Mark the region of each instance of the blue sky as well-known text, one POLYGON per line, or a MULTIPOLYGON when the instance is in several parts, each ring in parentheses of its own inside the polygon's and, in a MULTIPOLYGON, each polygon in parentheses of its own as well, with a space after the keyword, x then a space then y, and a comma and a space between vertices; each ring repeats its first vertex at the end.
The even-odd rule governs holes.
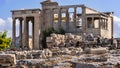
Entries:
MULTIPOLYGON (((108 0, 110 1, 106 0, 53 0, 51 1, 56 1, 60 4, 58 5, 70 5, 81 4, 85 4, 87 6, 102 12, 113 11, 114 13, 114 37, 120 37, 120 8, 119 4, 120 6, 120 1, 118 0, 108 0)), ((4 29, 8 30, 8 35, 11 36, 12 32, 11 27, 12 27, 11 23, 12 25, 11 12, 9 11, 13 10, 22 9, 24 8, 25 9, 40 8, 41 8, 40 2, 45 1, 43 0, 0 0, 0 32, 6 30, 4 29)))

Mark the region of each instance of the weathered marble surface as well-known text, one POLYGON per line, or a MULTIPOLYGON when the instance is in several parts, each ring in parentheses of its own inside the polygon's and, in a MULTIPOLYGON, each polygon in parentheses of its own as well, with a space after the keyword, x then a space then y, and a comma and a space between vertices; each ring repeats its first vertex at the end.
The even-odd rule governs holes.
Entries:
POLYGON ((5 67, 16 68, 14 67, 19 68, 81 68, 79 67, 84 68, 119 68, 120 64, 120 50, 113 50, 106 52, 97 54, 88 53, 85 52, 79 48, 72 47, 64 48, 55 47, 51 49, 38 50, 24 51, 1 51, 0 54, 0 61, 1 67, 5 67), (9 64, 8 62, 9 60, 9 64))

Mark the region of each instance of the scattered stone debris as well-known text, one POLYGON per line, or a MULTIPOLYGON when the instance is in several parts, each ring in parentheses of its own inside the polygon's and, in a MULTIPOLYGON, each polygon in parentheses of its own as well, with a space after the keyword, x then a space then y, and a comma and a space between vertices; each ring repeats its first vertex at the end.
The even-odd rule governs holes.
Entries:
MULTIPOLYGON (((0 51, 0 68, 34 68, 120 68, 120 50, 118 49, 113 49, 115 48, 110 49, 109 46, 100 46, 95 47, 92 45, 95 45, 96 46, 95 41, 87 41, 87 43, 84 39, 84 46, 83 43, 82 36, 74 35, 70 34, 72 33, 67 33, 64 35, 58 34, 54 34, 53 32, 49 38, 48 36, 46 41, 48 48, 41 50, 20 50, 14 49, 12 50, 0 51)), ((109 43, 108 45, 110 45, 109 43)))
POLYGON ((3 67, 7 67, 16 65, 16 59, 15 54, 0 54, 0 66, 3 67))
POLYGON ((75 45, 79 40, 79 42, 82 41, 82 37, 78 35, 73 35, 70 33, 66 33, 65 35, 57 34, 53 34, 55 33, 51 34, 51 36, 49 38, 48 36, 46 42, 48 47, 54 47, 52 46, 61 47, 66 46, 67 47, 71 46, 75 46, 75 45))
POLYGON ((83 48, 77 47, 66 47, 68 48, 63 47, 59 48, 60 47, 52 47, 54 48, 50 48, 42 50, 31 50, 25 51, 27 50, 21 51, 1 51, 0 54, 0 67, 1 67, 5 68, 3 67, 18 68, 120 68, 120 50, 112 50, 108 51, 107 48, 99 48, 93 49, 95 48, 88 49, 90 52, 89 53, 82 49, 83 48))
POLYGON ((108 52, 108 48, 102 47, 98 47, 100 48, 86 48, 86 50, 84 50, 88 53, 93 54, 103 54, 108 52))

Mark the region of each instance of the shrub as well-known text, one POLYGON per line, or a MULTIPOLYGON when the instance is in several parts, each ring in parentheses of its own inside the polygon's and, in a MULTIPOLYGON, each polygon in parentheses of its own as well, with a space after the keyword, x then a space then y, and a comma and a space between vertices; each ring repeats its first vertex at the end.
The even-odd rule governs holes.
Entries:
POLYGON ((7 38, 7 31, 2 32, 4 33, 0 33, 0 50, 3 50, 9 48, 10 46, 11 40, 12 42, 11 38, 7 38))

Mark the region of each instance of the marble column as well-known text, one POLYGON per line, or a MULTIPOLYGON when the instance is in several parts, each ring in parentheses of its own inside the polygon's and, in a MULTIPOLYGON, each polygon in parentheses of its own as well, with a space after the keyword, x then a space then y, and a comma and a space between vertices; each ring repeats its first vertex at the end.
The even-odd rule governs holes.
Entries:
POLYGON ((80 7, 82 8, 82 31, 86 33, 86 7, 84 6, 80 7))
POLYGON ((106 19, 106 29, 108 29, 108 19, 106 19))
POLYGON ((27 20, 26 23, 26 39, 27 49, 30 49, 29 42, 29 20, 27 20))
POLYGON ((40 42, 39 44, 40 40, 39 38, 40 32, 41 32, 39 28, 40 28, 40 25, 39 24, 41 23, 40 18, 40 16, 34 16, 34 41, 33 39, 34 43, 34 49, 39 50, 40 48, 40 42))
POLYGON ((34 19, 32 22, 32 49, 34 46, 34 19))
POLYGON ((77 10, 76 12, 77 7, 74 7, 74 19, 72 20, 74 20, 75 32, 77 32, 77 31, 76 24, 77 26, 76 18, 76 14, 77 10))
POLYGON ((92 17, 92 25, 93 27, 91 28, 94 28, 94 17, 92 17))
POLYGON ((105 29, 107 29, 107 19, 105 19, 105 29))
POLYGON ((99 29, 101 29, 101 17, 99 15, 99 29))
POLYGON ((22 23, 23 19, 21 18, 18 20, 20 21, 19 32, 19 38, 20 40, 19 39, 20 48, 23 48, 22 43, 22 23))
POLYGON ((12 31, 12 48, 16 48, 16 20, 17 19, 13 18, 12 31))
POLYGON ((75 6, 74 11, 74 23, 76 23, 76 16, 77 12, 76 14, 77 10, 76 12, 77 8, 75 6))
POLYGON ((88 19, 87 21, 88 17, 86 17, 86 27, 87 29, 89 25, 88 24, 88 19))
POLYGON ((105 19, 103 17, 103 29, 105 29, 105 19))
POLYGON ((104 19, 105 23, 104 21, 104 27, 106 30, 106 19, 104 19))
POLYGON ((59 24, 58 25, 60 29, 61 27, 61 8, 59 8, 59 13, 58 22, 59 24))
POLYGON ((51 9, 51 27, 53 28, 54 16, 54 9, 51 9))
POLYGON ((115 18, 111 17, 111 39, 113 36, 113 31, 114 27, 113 29, 114 24, 113 26, 114 22, 113 24, 114 19, 115 18))
POLYGON ((66 29, 68 33, 69 31, 69 16, 68 7, 66 10, 66 29))
POLYGON ((101 17, 100 21, 101 19, 101 29, 103 29, 103 19, 101 17))
POLYGON ((27 26, 26 17, 23 18, 24 22, 24 27, 23 40, 23 44, 25 50, 27 47, 27 26))

